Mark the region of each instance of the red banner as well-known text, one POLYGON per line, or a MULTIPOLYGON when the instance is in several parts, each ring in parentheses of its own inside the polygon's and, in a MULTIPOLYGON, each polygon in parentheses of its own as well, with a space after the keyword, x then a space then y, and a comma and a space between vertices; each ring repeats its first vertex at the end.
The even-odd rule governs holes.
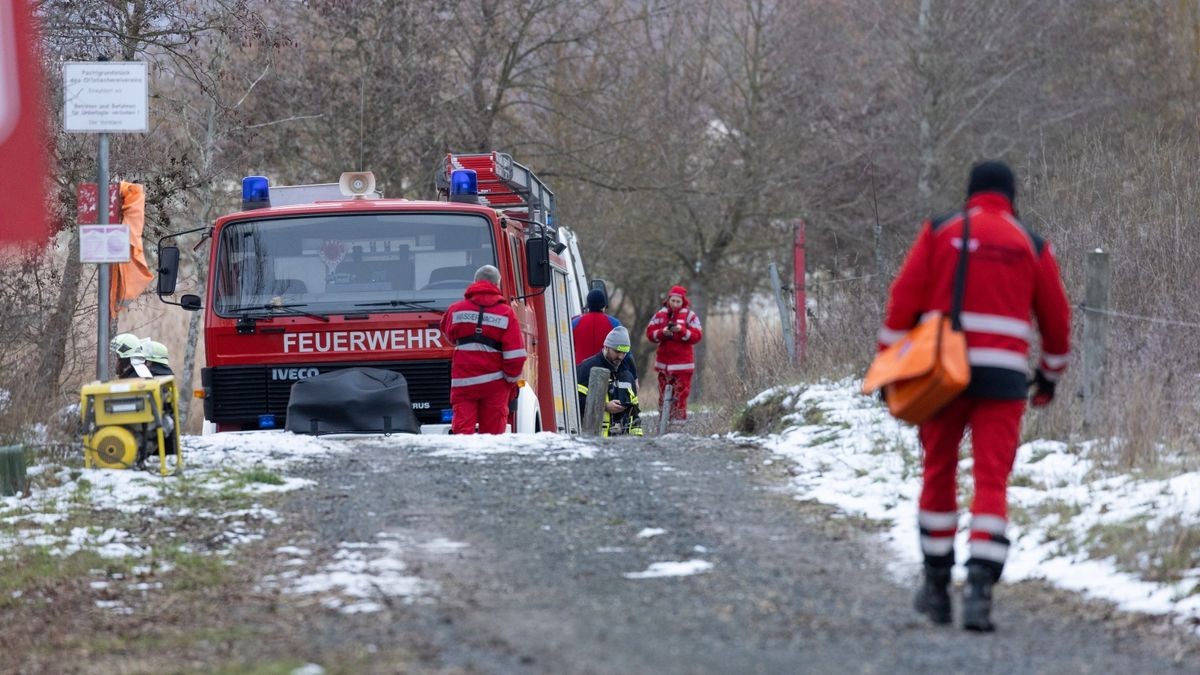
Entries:
MULTIPOLYGON (((77 186, 77 224, 98 224, 99 196, 99 191, 96 183, 82 183, 77 186)), ((121 210, 121 193, 119 184, 109 184, 109 224, 122 223, 121 210)))
POLYGON ((44 117, 40 91, 42 81, 37 51, 38 36, 30 9, 33 4, 23 0, 0 0, 0 182, 6 197, 0 200, 0 246, 12 244, 43 244, 48 236, 46 205, 47 175, 44 117))

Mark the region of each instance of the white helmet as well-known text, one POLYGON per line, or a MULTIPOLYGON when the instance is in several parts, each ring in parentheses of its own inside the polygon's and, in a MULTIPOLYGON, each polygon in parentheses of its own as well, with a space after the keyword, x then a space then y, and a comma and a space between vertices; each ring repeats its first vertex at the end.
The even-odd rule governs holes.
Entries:
POLYGON ((147 362, 158 363, 168 367, 168 349, 164 344, 154 341, 149 341, 145 356, 147 362))
POLYGON ((124 333, 114 336, 110 342, 110 348, 119 358, 128 359, 136 355, 140 355, 142 351, 142 340, 131 333, 124 333))

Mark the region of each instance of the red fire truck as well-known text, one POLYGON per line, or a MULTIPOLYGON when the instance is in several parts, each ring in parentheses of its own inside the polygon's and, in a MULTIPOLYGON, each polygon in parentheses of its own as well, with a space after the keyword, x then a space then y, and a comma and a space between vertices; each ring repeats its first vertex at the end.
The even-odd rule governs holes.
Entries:
POLYGON ((201 381, 206 421, 220 431, 283 428, 293 383, 337 369, 366 366, 396 371, 405 376, 414 413, 424 433, 447 433, 450 420, 450 360, 453 349, 438 330, 442 311, 462 297, 478 266, 491 263, 501 270, 502 288, 519 320, 529 354, 511 423, 516 432, 555 431, 574 434, 580 429, 569 318, 581 308, 586 285, 574 235, 557 223, 554 194, 529 170, 504 153, 450 154, 437 186, 445 201, 414 201, 380 197, 369 172, 344 174, 338 184, 279 187, 258 176, 243 180, 243 210, 219 218, 210 228, 200 228, 211 241, 205 298, 185 294, 173 303, 180 258, 178 248, 159 244, 159 298, 192 311, 203 310, 206 360, 201 381))

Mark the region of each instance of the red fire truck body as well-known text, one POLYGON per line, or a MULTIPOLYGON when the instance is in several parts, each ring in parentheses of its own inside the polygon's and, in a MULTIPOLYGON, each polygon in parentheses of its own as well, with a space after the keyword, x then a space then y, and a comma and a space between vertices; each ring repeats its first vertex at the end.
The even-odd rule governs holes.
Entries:
MULTIPOLYGON (((477 195, 454 190, 459 185, 441 184, 451 201, 418 201, 379 198, 372 186, 349 197, 309 200, 313 194, 330 196, 331 186, 266 187, 241 211, 219 218, 212 228, 208 278, 203 305, 206 364, 202 371, 205 417, 219 432, 284 427, 292 384, 315 375, 349 367, 377 367, 402 373, 406 380, 413 410, 425 433, 448 433, 450 418, 450 362, 453 351, 438 327, 444 309, 461 298, 479 265, 493 264, 501 271, 501 290, 518 317, 528 355, 512 421, 513 431, 579 431, 570 318, 581 306, 582 272, 573 235, 554 223, 553 196, 532 173, 501 153, 448 156, 446 178, 459 179, 464 164, 474 167, 478 180, 477 195)), ((200 299, 183 297, 185 308, 196 309, 200 299)))

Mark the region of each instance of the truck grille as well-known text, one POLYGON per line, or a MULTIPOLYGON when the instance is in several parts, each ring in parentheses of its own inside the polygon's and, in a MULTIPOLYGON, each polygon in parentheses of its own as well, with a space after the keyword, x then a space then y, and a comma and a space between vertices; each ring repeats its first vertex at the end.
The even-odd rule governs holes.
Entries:
POLYGON ((450 407, 450 360, 431 360, 403 362, 327 364, 285 364, 262 366, 233 366, 202 368, 202 383, 208 392, 204 402, 206 418, 215 423, 248 425, 257 429, 260 414, 272 414, 276 416, 276 426, 283 429, 292 386, 298 379, 272 379, 272 371, 301 371, 326 373, 353 367, 373 367, 398 372, 405 377, 411 402, 429 407, 412 410, 421 424, 437 424, 442 422, 441 411, 450 407))

